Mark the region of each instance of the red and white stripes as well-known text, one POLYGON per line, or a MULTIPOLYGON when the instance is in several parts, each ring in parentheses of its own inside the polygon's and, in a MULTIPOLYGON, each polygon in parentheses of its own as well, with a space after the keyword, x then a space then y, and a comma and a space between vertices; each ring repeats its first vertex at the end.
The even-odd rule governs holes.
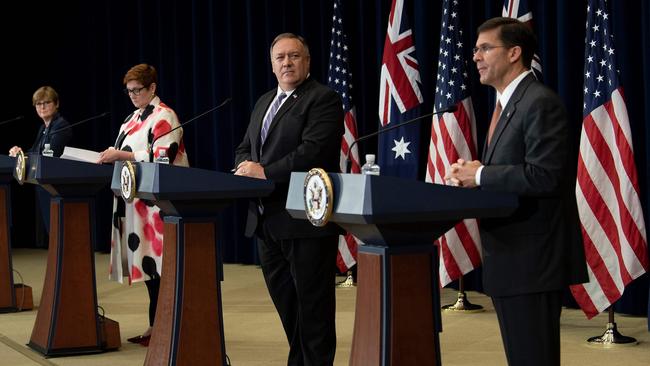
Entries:
POLYGON ((622 294, 626 285, 647 271, 648 267, 646 230, 640 202, 636 168, 634 164, 633 147, 628 115, 621 88, 613 92, 610 100, 594 110, 584 118, 580 146, 576 192, 589 275, 589 283, 572 286, 574 296, 588 317, 593 317, 615 302, 622 294))

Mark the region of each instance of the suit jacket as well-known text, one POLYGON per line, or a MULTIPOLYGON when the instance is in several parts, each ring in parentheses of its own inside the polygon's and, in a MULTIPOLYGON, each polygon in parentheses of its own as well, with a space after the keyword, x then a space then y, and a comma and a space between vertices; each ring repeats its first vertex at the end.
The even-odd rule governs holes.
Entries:
POLYGON ((486 293, 492 296, 506 296, 564 289, 568 285, 587 281, 586 265, 578 217, 575 194, 577 155, 573 153, 575 144, 572 138, 572 129, 561 101, 556 94, 535 79, 532 74, 523 79, 504 108, 489 145, 484 147, 482 160, 484 165, 481 175, 481 189, 517 193, 520 205, 513 214, 506 218, 483 219, 480 226, 483 251, 483 279, 486 293))
POLYGON ((58 112, 53 118, 46 130, 45 124, 41 124, 34 143, 28 152, 31 153, 41 154, 45 143, 49 143, 51 148, 54 152, 54 156, 58 157, 62 155, 65 146, 69 143, 72 138, 72 130, 68 129, 57 133, 55 131, 69 126, 69 124, 58 112))
MULTIPOLYGON (((237 147, 235 160, 236 165, 245 160, 259 162, 264 168, 266 177, 275 183, 275 189, 269 197, 261 199, 264 217, 263 224, 275 239, 287 239, 317 237, 338 234, 342 232, 338 226, 330 224, 322 228, 315 227, 306 220, 298 220, 291 218, 285 208, 291 171, 304 172, 316 167, 322 168, 329 172, 339 172, 339 166, 341 139, 344 131, 342 103, 337 93, 312 79, 307 79, 291 94, 278 111, 270 125, 266 139, 262 150, 260 144, 260 135, 262 122, 267 109, 276 96, 277 89, 273 89, 259 98, 252 112, 248 128, 241 144, 237 147)), ((260 201, 256 200, 249 207, 246 234, 250 236, 255 230, 259 235, 262 228, 258 225, 260 201)))

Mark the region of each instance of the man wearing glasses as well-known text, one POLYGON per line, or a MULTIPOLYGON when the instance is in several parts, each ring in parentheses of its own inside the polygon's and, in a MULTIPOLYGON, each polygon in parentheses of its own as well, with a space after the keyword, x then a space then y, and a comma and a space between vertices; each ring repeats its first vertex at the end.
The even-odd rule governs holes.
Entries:
POLYGON ((580 233, 574 192, 576 159, 572 130, 562 103, 557 95, 537 80, 530 69, 537 42, 531 29, 519 21, 509 18, 493 18, 480 25, 473 56, 482 84, 492 86, 496 91, 496 103, 483 151, 481 161, 458 161, 452 165, 446 179, 450 184, 465 187, 478 187, 483 190, 512 192, 519 196, 519 208, 507 218, 485 219, 481 221, 481 235, 483 254, 483 280, 485 292, 491 296, 498 318, 505 350, 509 365, 560 365, 560 319, 563 291, 568 285, 585 282, 587 277, 584 253, 580 233))

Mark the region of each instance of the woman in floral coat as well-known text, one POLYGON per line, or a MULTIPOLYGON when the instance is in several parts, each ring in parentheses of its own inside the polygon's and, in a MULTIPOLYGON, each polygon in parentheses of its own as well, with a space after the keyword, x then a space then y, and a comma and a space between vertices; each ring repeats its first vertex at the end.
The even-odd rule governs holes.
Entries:
MULTIPOLYGON (((171 165, 189 166, 182 138, 183 132, 181 128, 162 136, 173 128, 179 126, 179 121, 174 111, 162 102, 156 94, 157 73, 154 67, 146 64, 140 64, 131 68, 124 77, 125 91, 137 109, 128 117, 122 125, 114 147, 109 148, 100 154, 100 163, 111 163, 117 161, 154 161, 164 151, 171 165)), ((130 203, 125 203, 121 197, 114 198, 110 265, 109 270, 110 278, 122 283, 124 277, 128 277, 129 283, 144 281, 147 287, 150 299, 149 314, 149 327, 142 335, 130 338, 130 342, 148 345, 155 315, 162 268, 163 236, 163 222, 159 208, 148 201, 136 198, 130 203)))

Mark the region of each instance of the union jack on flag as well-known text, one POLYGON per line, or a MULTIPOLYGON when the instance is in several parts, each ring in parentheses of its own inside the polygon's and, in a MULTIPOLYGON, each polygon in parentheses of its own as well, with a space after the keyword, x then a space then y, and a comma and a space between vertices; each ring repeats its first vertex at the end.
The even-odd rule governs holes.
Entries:
MULTIPOLYGON (((441 25, 441 32, 434 111, 446 109, 454 105, 458 107, 454 113, 445 113, 433 116, 426 174, 426 181, 438 184, 445 184, 443 179, 449 166, 460 158, 470 161, 477 158, 475 117, 470 94, 467 64, 468 47, 463 38, 463 32, 460 25, 459 0, 444 0, 441 25)), ((442 287, 481 265, 481 245, 477 222, 475 219, 467 219, 459 223, 437 240, 441 262, 439 269, 439 279, 442 287)))
MULTIPOLYGON (((419 85, 421 81, 415 52, 414 37, 404 10, 404 0, 393 0, 389 17, 387 33, 385 40, 380 78, 379 114, 380 128, 388 127, 392 124, 396 124, 417 116, 423 100, 419 85)), ((378 159, 382 174, 412 178, 417 178, 419 158, 419 124, 410 124, 379 135, 379 148, 378 159)))
POLYGON ((583 121, 578 161, 576 193, 589 277, 589 283, 571 286, 571 291, 588 318, 592 318, 618 300, 622 295, 626 285, 648 271, 647 240, 644 219, 639 197, 639 189, 634 157, 631 130, 622 88, 618 79, 612 30, 605 0, 589 0, 587 9, 586 40, 585 49, 583 121))
MULTIPOLYGON (((351 173, 360 173, 359 155, 356 143, 350 153, 349 146, 358 138, 355 108, 352 99, 352 75, 349 62, 349 54, 347 36, 344 30, 342 14, 341 0, 334 0, 334 6, 333 10, 330 51, 328 78, 328 86, 339 94, 343 102, 345 131, 341 143, 341 155, 340 164, 341 172, 346 173, 348 158, 351 163, 351 173)), ((344 272, 356 264, 357 250, 358 243, 355 237, 349 233, 339 237, 339 250, 337 258, 337 265, 340 271, 344 272)))
MULTIPOLYGON (((514 18, 528 25, 532 30, 533 26, 533 15, 528 4, 528 0, 505 0, 502 12, 502 16, 505 17, 514 18)), ((538 54, 534 54, 532 62, 532 68, 534 73, 538 80, 542 80, 542 66, 538 54)))

